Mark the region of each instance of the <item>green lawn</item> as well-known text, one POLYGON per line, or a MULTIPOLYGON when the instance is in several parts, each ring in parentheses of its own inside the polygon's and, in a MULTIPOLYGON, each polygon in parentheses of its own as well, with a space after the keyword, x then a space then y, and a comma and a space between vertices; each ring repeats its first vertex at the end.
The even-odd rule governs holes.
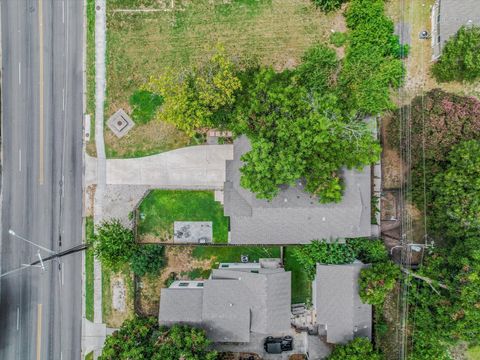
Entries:
POLYGON ((476 346, 468 349, 467 354, 467 359, 470 360, 480 360, 480 346, 476 346))
POLYGON ((86 97, 86 112, 91 115, 90 128, 90 140, 87 146, 88 153, 93 156, 96 153, 95 148, 95 0, 87 0, 86 7, 87 22, 86 33, 86 76, 87 80, 86 87, 87 92, 86 97))
MULTIPOLYGON (((87 249, 85 259, 85 294, 86 318, 91 321, 95 320, 94 319, 94 258, 93 249, 87 249)), ((94 234, 94 229, 93 218, 89 217, 86 220, 86 237, 88 242, 93 238, 94 234)))
POLYGON ((198 246, 194 248, 192 255, 196 258, 201 259, 206 259, 215 258, 215 262, 213 264, 213 268, 218 268, 218 264, 224 262, 241 262, 241 255, 248 255, 250 262, 258 262, 260 258, 276 258, 280 257, 280 247, 259 247, 237 246, 213 247, 215 246, 198 246))
POLYGON ((292 303, 309 303, 311 300, 311 282, 308 278, 307 273, 303 267, 299 265, 295 258, 293 256, 293 252, 294 246, 285 246, 284 261, 285 271, 291 271, 292 273, 291 283, 292 287, 292 303))
POLYGON ((139 236, 148 234, 165 239, 165 237, 173 237, 173 225, 174 221, 212 221, 213 231, 213 241, 217 243, 226 243, 228 240, 228 224, 229 218, 224 216, 222 204, 214 200, 214 193, 210 191, 168 190, 154 190, 148 195, 140 205, 139 210, 142 218, 139 222, 138 227, 139 236))

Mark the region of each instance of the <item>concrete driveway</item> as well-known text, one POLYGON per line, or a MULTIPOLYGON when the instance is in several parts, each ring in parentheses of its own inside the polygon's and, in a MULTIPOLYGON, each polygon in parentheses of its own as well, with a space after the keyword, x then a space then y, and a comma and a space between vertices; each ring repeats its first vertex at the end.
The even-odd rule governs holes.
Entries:
MULTIPOLYGON (((222 189, 225 178, 225 171, 226 161, 233 159, 233 145, 201 145, 182 148, 147 157, 127 159, 108 159, 106 166, 106 185, 139 185, 154 188, 179 189, 222 189)), ((89 157, 86 162, 86 184, 96 184, 96 159, 89 157)))

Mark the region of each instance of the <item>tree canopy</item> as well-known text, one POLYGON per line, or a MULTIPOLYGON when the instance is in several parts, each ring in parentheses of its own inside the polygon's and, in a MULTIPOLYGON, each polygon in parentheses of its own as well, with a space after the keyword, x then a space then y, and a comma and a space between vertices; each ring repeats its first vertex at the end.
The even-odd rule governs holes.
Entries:
POLYGON ((440 59, 433 65, 432 70, 433 75, 439 82, 460 81, 474 81, 480 77, 480 26, 464 26, 458 30, 455 36, 449 39, 443 47, 440 59))
POLYGON ((439 173, 434 180, 434 213, 436 217, 435 221, 441 229, 447 232, 449 236, 457 238, 465 236, 469 234, 476 234, 480 233, 480 141, 471 140, 460 143, 453 148, 448 157, 448 164, 445 170, 439 173))
POLYGON ((361 270, 359 282, 360 292, 359 291, 360 297, 364 303, 375 305, 383 305, 384 302, 387 295, 394 287, 400 276, 400 270, 398 266, 391 261, 384 261, 382 262, 373 264, 369 267, 361 270))
POLYGON ((209 348, 211 342, 206 336, 204 330, 199 329, 184 325, 175 325, 170 328, 159 326, 157 319, 153 317, 147 318, 136 317, 130 320, 125 320, 120 329, 107 337, 100 360, 176 360, 180 359, 191 360, 215 360, 217 357, 217 353, 209 348))

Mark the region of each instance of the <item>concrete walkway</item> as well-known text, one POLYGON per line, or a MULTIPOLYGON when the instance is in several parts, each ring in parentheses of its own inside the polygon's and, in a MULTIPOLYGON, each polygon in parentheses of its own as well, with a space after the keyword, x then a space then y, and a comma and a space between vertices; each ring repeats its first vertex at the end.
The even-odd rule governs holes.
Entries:
MULTIPOLYGON (((182 148, 147 157, 130 159, 110 159, 106 161, 106 185, 130 185, 147 186, 151 188, 184 189, 208 189, 219 190, 224 188, 226 161, 233 159, 233 145, 201 145, 182 148)), ((99 169, 98 163, 102 160, 86 156, 86 185, 99 184, 101 177, 94 171, 99 169)))

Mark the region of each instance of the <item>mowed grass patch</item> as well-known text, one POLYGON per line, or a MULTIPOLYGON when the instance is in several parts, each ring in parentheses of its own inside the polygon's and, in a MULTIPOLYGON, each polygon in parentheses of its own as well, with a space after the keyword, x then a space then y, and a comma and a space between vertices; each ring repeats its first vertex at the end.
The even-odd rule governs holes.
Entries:
MULTIPOLYGON (((328 41, 330 30, 343 21, 341 13, 324 15, 308 0, 237 0, 229 2, 204 0, 183 3, 145 0, 108 0, 107 5, 107 84, 106 119, 121 107, 130 114, 129 97, 153 76, 159 76, 168 68, 179 72, 200 64, 210 57, 217 45, 221 44, 234 61, 240 64, 255 59, 263 64, 272 66, 279 70, 296 66, 305 50, 318 41, 328 41), (116 11, 126 9, 142 10, 155 9, 164 9, 167 11, 141 12, 116 11)), ((106 145, 108 157, 133 157, 165 151, 186 145, 185 135, 175 129, 171 130, 168 136, 162 136, 166 125, 158 120, 145 125, 136 126, 125 138, 117 139, 107 128, 106 145)))
POLYGON ((480 360, 480 346, 475 346, 468 349, 466 354, 468 360, 480 360))
POLYGON ((86 112, 91 115, 90 126, 90 139, 86 147, 89 155, 94 156, 96 155, 95 140, 95 0, 87 0, 86 5, 86 19, 87 23, 86 30, 86 92, 87 90, 86 99, 86 112))
POLYGON ((214 200, 214 191, 167 190, 154 190, 144 199, 139 208, 141 219, 138 224, 138 235, 152 235, 163 240, 173 237, 173 229, 174 221, 212 221, 213 242, 228 242, 228 224, 229 218, 224 216, 222 204, 214 200))
MULTIPOLYGON (((88 320, 93 321, 94 319, 94 253, 92 248, 88 248, 85 253, 85 315, 88 320)), ((87 242, 90 243, 94 236, 94 225, 92 216, 91 217, 86 218, 86 234, 87 242)))
POLYGON ((102 314, 103 322, 106 323, 107 327, 116 328, 120 327, 125 320, 134 317, 134 287, 133 274, 130 270, 128 265, 120 272, 114 272, 105 267, 102 267, 102 314), (118 310, 113 307, 114 295, 113 287, 116 281, 122 279, 125 289, 125 308, 122 310, 118 310))
POLYGON ((196 246, 193 250, 192 254, 193 258, 204 260, 211 259, 212 268, 218 268, 219 263, 241 262, 241 256, 244 255, 248 256, 249 262, 258 262, 260 258, 280 258, 280 247, 238 246, 196 246))
POLYGON ((311 301, 312 293, 311 282, 308 278, 306 270, 301 266, 293 255, 293 250, 296 246, 286 246, 284 252, 284 266, 286 271, 291 271, 291 280, 292 302, 293 304, 298 303, 310 303, 311 301))

